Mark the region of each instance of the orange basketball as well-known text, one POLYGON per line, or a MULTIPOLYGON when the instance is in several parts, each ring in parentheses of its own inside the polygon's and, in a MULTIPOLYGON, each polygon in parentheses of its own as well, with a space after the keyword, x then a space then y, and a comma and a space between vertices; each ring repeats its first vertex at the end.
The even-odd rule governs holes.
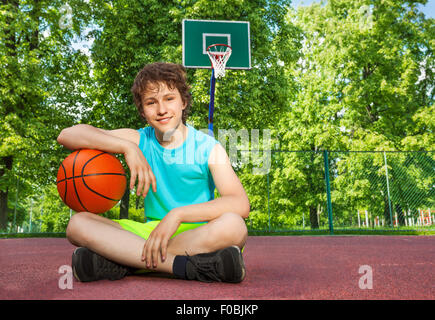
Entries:
POLYGON ((57 188, 62 201, 75 212, 86 211, 98 214, 108 211, 120 201, 126 189, 127 181, 126 175, 122 165, 118 159, 113 155, 103 151, 90 149, 82 149, 72 152, 61 164, 57 176, 57 188))

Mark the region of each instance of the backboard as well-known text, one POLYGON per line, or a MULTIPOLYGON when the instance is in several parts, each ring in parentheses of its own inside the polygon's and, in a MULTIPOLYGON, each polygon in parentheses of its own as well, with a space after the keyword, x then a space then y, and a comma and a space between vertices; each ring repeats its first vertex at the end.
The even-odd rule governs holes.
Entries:
POLYGON ((182 33, 183 65, 187 68, 211 68, 211 64, 206 51, 207 47, 213 44, 226 44, 232 46, 232 53, 226 65, 226 69, 251 69, 250 28, 248 21, 198 20, 184 19, 182 22, 182 33))

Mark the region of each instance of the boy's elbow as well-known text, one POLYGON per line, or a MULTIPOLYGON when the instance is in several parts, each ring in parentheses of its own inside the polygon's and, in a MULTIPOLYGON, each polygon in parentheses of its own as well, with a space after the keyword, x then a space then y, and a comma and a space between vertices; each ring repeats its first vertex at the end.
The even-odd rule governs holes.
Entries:
POLYGON ((57 138, 57 142, 62 145, 65 146, 69 144, 69 142, 74 140, 75 138, 76 140, 76 130, 80 130, 80 129, 83 125, 81 124, 79 124, 74 126, 62 129, 62 130, 58 136, 57 138))
POLYGON ((71 138, 72 134, 71 132, 73 129, 73 127, 68 127, 70 128, 64 128, 60 133, 57 138, 57 142, 62 145, 66 145, 71 138))
POLYGON ((57 138, 57 142, 62 145, 64 145, 65 141, 65 136, 67 135, 66 130, 68 130, 68 128, 64 129, 63 129, 60 133, 57 138))
POLYGON ((57 142, 64 146, 68 144, 69 144, 69 142, 77 140, 77 136, 83 131, 87 129, 88 125, 84 124, 76 124, 74 126, 62 129, 62 130, 57 137, 57 142))

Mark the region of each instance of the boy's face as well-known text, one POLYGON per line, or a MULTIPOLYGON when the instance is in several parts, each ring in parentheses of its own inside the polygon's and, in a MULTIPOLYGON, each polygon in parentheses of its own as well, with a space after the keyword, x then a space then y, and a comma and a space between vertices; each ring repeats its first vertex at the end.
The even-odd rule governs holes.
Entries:
POLYGON ((150 125, 163 134, 169 130, 177 129, 182 122, 182 113, 186 106, 182 99, 180 94, 177 88, 170 89, 165 83, 158 83, 158 85, 149 85, 142 97, 143 114, 149 125, 150 125))

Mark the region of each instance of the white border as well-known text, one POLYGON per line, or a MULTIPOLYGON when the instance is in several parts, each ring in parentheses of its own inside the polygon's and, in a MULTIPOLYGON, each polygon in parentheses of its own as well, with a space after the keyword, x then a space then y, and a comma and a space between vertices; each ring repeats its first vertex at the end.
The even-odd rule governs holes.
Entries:
POLYGON ((249 60, 249 66, 247 67, 228 67, 225 69, 241 69, 248 70, 252 68, 251 65, 251 51, 250 30, 250 22, 248 21, 235 21, 219 20, 187 19, 183 19, 182 22, 182 64, 187 68, 209 69, 211 69, 211 64, 209 67, 201 66, 185 66, 185 35, 184 31, 185 27, 185 21, 209 22, 231 23, 243 23, 247 24, 248 38, 249 60))
POLYGON ((226 37, 227 39, 227 43, 230 47, 231 45, 231 34, 227 34, 209 33, 204 33, 202 34, 203 40, 203 54, 206 55, 207 55, 207 52, 206 39, 208 36, 219 37, 226 37))

